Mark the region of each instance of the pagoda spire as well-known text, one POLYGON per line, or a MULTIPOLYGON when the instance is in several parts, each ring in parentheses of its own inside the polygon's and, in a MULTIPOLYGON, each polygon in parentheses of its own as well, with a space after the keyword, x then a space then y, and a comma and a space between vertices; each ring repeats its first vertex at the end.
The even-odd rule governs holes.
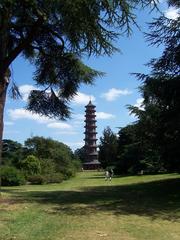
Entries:
POLYGON ((97 144, 97 140, 96 135, 97 134, 96 129, 96 106, 92 104, 91 97, 89 101, 89 102, 85 107, 85 130, 84 135, 85 133, 85 140, 84 138, 85 144, 85 148, 86 158, 84 164, 83 163, 84 169, 95 169, 99 168, 100 164, 98 160, 97 144))

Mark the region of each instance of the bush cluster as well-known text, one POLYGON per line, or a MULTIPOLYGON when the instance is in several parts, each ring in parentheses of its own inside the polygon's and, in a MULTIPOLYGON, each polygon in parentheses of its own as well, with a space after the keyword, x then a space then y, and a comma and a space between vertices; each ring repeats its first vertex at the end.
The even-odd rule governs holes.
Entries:
POLYGON ((25 182, 32 184, 60 183, 64 180, 66 180, 75 175, 80 166, 79 162, 69 147, 57 141, 48 138, 48 139, 41 137, 32 137, 34 138, 27 139, 24 146, 18 143, 11 140, 4 140, 8 146, 8 151, 3 154, 3 166, 1 170, 1 177, 3 186, 11 186, 25 184, 25 182))
POLYGON ((55 174, 45 175, 36 175, 28 176, 27 179, 30 184, 36 184, 40 185, 50 183, 60 183, 64 180, 65 180, 64 176, 60 173, 53 173, 55 174))
POLYGON ((18 170, 14 167, 12 166, 2 166, 0 170, 1 174, 1 182, 2 186, 13 186, 22 185, 26 183, 25 178, 23 174, 18 170))

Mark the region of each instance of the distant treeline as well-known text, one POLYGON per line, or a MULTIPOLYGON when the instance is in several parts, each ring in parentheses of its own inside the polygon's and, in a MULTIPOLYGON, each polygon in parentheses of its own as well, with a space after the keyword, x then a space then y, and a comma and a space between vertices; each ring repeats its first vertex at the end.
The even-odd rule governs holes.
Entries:
POLYGON ((66 145, 60 142, 53 140, 49 138, 39 137, 34 137, 27 139, 23 145, 15 141, 9 140, 7 139, 3 140, 3 151, 1 171, 1 179, 2 185, 18 185, 28 183, 36 184, 51 183, 61 182, 64 180, 74 176, 77 171, 80 167, 80 162, 75 156, 70 148, 66 145))

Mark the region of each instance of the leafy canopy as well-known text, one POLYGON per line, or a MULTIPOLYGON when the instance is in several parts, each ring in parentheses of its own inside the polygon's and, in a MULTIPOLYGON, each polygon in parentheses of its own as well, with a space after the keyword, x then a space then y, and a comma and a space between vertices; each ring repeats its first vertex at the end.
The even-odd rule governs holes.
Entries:
MULTIPOLYGON (((148 161, 154 157, 153 164, 158 163, 159 167, 162 167, 169 171, 180 171, 179 159, 180 157, 180 151, 179 147, 180 141, 180 77, 180 16, 175 19, 168 19, 162 16, 150 24, 150 33, 146 36, 151 45, 157 45, 164 44, 164 49, 162 54, 159 58, 151 60, 149 64, 152 70, 149 75, 141 74, 137 74, 137 76, 142 82, 140 89, 144 100, 143 104, 145 109, 141 110, 133 106, 129 108, 138 118, 137 125, 139 128, 138 132, 141 138, 141 142, 148 161)), ((170 1, 172 5, 179 7, 179 1, 170 1)))
MULTIPOLYGON (((27 109, 50 117, 67 118, 70 113, 68 102, 76 93, 78 88, 81 83, 91 84, 95 78, 103 74, 85 65, 81 60, 83 54, 92 55, 110 55, 117 50, 113 45, 119 34, 125 33, 130 34, 131 30, 131 24, 135 22, 135 17, 134 10, 138 7, 146 7, 148 4, 151 8, 155 6, 156 1, 148 0, 99 0, 67 0, 63 1, 55 0, 0 0, 0 81, 3 81, 3 76, 6 74, 11 63, 21 54, 35 65, 36 69, 34 79, 40 89, 32 91, 29 98, 27 109)), ((18 91, 14 84, 13 91, 13 96, 18 91)))
POLYGON ((113 133, 110 127, 106 127, 103 132, 103 136, 101 138, 100 136, 99 151, 99 160, 101 164, 102 167, 105 168, 109 166, 114 166, 117 158, 117 137, 115 133, 113 133))

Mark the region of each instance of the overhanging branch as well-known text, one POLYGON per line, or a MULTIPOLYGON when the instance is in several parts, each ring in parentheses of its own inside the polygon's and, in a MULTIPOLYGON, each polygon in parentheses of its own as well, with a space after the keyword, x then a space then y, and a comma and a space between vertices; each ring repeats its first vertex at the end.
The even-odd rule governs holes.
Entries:
POLYGON ((4 61, 4 69, 7 69, 9 66, 23 50, 24 49, 29 45, 27 44, 30 44, 34 38, 38 33, 39 29, 42 25, 44 21, 43 17, 40 17, 34 24, 31 29, 27 35, 27 37, 20 42, 18 46, 14 48, 14 49, 4 61))

